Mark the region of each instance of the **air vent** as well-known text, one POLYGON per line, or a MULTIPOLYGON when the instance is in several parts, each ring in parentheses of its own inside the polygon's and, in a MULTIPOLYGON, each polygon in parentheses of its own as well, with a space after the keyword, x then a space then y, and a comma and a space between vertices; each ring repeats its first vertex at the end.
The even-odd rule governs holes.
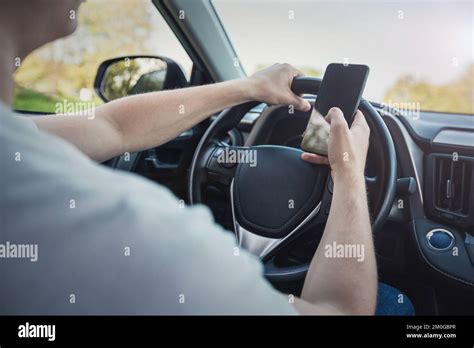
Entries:
POLYGON ((434 181, 435 185, 434 199, 436 208, 458 215, 466 216, 469 212, 470 196, 472 181, 473 168, 474 166, 473 162, 457 158, 457 160, 450 156, 437 156, 434 161, 435 175, 434 181))

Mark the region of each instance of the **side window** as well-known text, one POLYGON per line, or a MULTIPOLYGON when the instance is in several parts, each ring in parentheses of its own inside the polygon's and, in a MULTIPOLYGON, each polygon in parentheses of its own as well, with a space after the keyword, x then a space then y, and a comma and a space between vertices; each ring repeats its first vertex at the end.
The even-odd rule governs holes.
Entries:
POLYGON ((94 93, 93 84, 97 69, 104 60, 120 56, 137 55, 158 55, 168 57, 179 63, 188 79, 192 68, 192 62, 183 48, 151 1, 147 0, 90 0, 82 4, 77 15, 79 24, 77 30, 70 36, 41 47, 20 63, 14 77, 15 84, 13 106, 14 110, 55 113, 59 105, 66 103, 83 102, 101 104, 102 100, 94 93))

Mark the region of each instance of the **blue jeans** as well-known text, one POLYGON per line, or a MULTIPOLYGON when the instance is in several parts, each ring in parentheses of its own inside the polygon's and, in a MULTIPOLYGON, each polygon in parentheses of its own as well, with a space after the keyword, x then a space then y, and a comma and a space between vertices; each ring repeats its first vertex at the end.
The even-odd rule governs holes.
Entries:
POLYGON ((382 316, 385 315, 389 315, 410 316, 415 315, 413 304, 407 296, 396 289, 383 283, 379 283, 378 286, 377 302, 376 311, 376 315, 382 316))

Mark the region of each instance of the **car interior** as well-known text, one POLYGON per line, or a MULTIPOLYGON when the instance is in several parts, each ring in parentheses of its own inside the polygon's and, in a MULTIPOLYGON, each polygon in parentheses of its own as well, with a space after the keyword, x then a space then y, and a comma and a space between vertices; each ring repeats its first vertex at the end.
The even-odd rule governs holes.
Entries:
MULTIPOLYGON (((137 153, 126 153, 102 164, 117 170, 132 172, 169 188, 187 205, 205 204, 212 211, 215 221, 236 237, 240 246, 262 259, 266 277, 274 287, 288 294, 299 295, 310 262, 321 238, 331 206, 332 184, 329 167, 310 165, 300 160, 300 145, 310 114, 285 106, 250 102, 222 111, 162 146, 137 153), (217 156, 226 149, 249 149, 256 149, 259 160, 258 170, 245 165, 233 165, 218 163, 217 156), (281 200, 288 201, 288 196, 295 200, 295 209, 282 209, 281 200)), ((474 117, 470 114, 426 111, 421 110, 414 116, 400 108, 364 99, 358 108, 364 113, 371 130, 369 151, 365 171, 379 276, 379 280, 405 292, 413 303, 417 315, 465 315, 474 313, 474 117)), ((211 1, 152 0, 154 7, 164 19, 192 61, 190 77, 173 58, 145 54, 119 57, 105 61, 98 67, 94 84, 95 93, 105 102, 127 95, 207 84, 245 76, 245 71, 236 61, 237 54, 233 47, 232 40, 211 1), (123 93, 114 89, 114 77, 135 65, 148 68, 135 70, 138 76, 123 93), (180 20, 180 13, 192 14, 187 21, 180 20)), ((322 77, 300 76, 293 81, 292 90, 315 104, 322 77)))

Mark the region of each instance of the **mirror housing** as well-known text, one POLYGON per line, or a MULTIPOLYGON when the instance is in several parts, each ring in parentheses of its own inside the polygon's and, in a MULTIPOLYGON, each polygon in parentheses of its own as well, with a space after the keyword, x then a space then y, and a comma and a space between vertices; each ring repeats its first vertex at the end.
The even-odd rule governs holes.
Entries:
POLYGON ((177 88, 187 87, 188 83, 184 74, 180 66, 174 61, 168 58, 155 56, 127 56, 110 59, 105 61, 100 65, 95 78, 94 87, 97 94, 106 102, 130 95, 139 94, 177 88))

